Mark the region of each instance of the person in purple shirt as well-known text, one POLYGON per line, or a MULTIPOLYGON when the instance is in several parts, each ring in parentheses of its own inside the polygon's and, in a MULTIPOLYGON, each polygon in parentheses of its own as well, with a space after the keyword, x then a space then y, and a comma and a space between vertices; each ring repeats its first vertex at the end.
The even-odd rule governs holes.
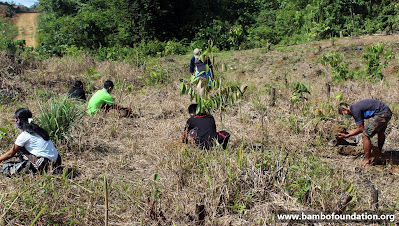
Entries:
POLYGON ((345 103, 340 103, 338 113, 348 118, 354 118, 357 128, 349 131, 346 133, 340 133, 338 138, 347 138, 361 133, 362 138, 365 157, 361 164, 365 165, 365 166, 370 164, 371 144, 371 139, 376 133, 378 136, 378 147, 381 152, 385 141, 385 132, 388 123, 392 117, 392 113, 390 109, 386 104, 381 101, 372 99, 364 99, 352 105, 349 105, 345 103), (364 120, 369 119, 367 124, 365 127, 364 120))

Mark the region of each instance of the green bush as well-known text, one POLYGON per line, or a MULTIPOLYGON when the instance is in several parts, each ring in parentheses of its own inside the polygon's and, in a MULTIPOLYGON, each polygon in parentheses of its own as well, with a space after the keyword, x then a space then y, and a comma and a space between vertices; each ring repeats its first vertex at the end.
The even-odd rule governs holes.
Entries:
POLYGON ((12 39, 17 36, 18 32, 18 31, 17 27, 11 25, 11 23, 10 23, 5 20, 1 18, 0 19, 0 27, 2 32, 0 34, 0 39, 12 39))
POLYGON ((142 80, 145 85, 150 86, 154 86, 159 84, 163 84, 167 83, 169 79, 167 71, 161 68, 155 69, 157 70, 152 70, 151 68, 147 68, 148 74, 147 74, 143 76, 138 76, 138 78, 142 80))
POLYGON ((60 142, 66 140, 66 141, 70 140, 69 134, 72 127, 77 123, 78 123, 83 116, 85 112, 83 105, 78 101, 65 96, 61 97, 54 97, 45 103, 39 103, 40 111, 39 117, 40 121, 40 126, 48 132, 52 140, 60 142))
POLYGON ((387 49, 389 50, 384 51, 385 47, 385 44, 381 43, 379 43, 379 44, 366 47, 366 49, 367 53, 363 54, 362 57, 363 58, 368 61, 366 67, 365 72, 367 80, 368 79, 383 79, 382 69, 387 67, 390 60, 394 58, 395 57, 392 53, 392 49, 387 49), (385 62, 380 62, 383 61, 385 62))
POLYGON ((293 82, 293 90, 291 100, 293 102, 300 102, 307 99, 305 96, 306 92, 307 94, 311 94, 311 92, 310 92, 307 84, 303 82, 295 82, 297 81, 293 82))
POLYGON ((145 57, 138 53, 136 49, 129 47, 124 47, 116 45, 116 46, 109 47, 105 47, 101 46, 97 49, 91 52, 95 59, 100 60, 109 60, 118 61, 126 59, 131 59, 135 57, 137 54, 141 58, 145 57))
POLYGON ((180 42, 176 41, 168 41, 165 46, 164 49, 164 55, 180 55, 187 54, 191 49, 180 42))
POLYGON ((330 53, 322 56, 321 60, 320 60, 322 64, 327 65, 328 62, 331 65, 332 73, 331 77, 333 81, 341 81, 351 79, 353 75, 352 73, 348 73, 348 63, 343 63, 344 57, 344 55, 339 53, 333 52, 330 53))

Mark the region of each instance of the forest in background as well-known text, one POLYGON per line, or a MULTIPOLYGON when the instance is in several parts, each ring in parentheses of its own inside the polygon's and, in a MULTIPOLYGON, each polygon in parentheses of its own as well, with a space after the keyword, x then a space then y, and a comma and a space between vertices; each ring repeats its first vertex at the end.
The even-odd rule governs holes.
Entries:
POLYGON ((266 46, 268 41, 274 44, 282 43, 291 44, 336 37, 342 34, 347 36, 397 30, 399 21, 397 1, 311 0, 206 0, 199 1, 187 0, 172 1, 168 0, 140 0, 136 1, 104 0, 41 0, 40 9, 43 14, 39 24, 40 30, 39 44, 41 52, 51 54, 60 54, 73 47, 91 51, 97 51, 103 48, 110 48, 137 47, 144 42, 149 50, 148 54, 154 54, 170 49, 166 54, 173 54, 186 53, 183 46, 203 48, 210 38, 220 50, 239 49, 246 49, 266 46), (164 45, 156 44, 164 41, 164 45))
POLYGON ((57 56, 87 52, 101 60, 105 59, 118 60, 135 58, 148 55, 162 55, 185 54, 196 47, 204 48, 211 39, 218 50, 245 49, 266 47, 271 44, 294 44, 342 36, 351 36, 384 32, 391 33, 398 30, 399 20, 398 11, 399 1, 387 0, 380 1, 346 0, 209 0, 196 1, 190 0, 142 0, 132 1, 110 0, 41 0, 38 8, 41 13, 38 31, 39 35, 37 52, 46 56, 57 56))

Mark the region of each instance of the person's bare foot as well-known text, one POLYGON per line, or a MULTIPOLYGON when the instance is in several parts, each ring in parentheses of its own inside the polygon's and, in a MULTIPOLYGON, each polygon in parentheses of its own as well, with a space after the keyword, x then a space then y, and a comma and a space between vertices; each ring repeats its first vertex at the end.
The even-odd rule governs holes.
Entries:
POLYGON ((370 166, 371 164, 370 165, 370 160, 368 159, 369 160, 364 159, 362 162, 362 164, 365 168, 365 166, 370 166))

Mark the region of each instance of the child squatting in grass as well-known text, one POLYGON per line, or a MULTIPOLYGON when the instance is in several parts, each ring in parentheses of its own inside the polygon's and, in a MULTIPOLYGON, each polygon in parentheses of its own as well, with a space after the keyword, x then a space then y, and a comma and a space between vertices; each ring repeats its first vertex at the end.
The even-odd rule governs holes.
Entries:
POLYGON ((21 172, 29 173, 30 172, 34 173, 48 170, 49 165, 51 165, 55 168, 61 165, 61 157, 52 142, 47 131, 32 122, 32 114, 30 110, 26 108, 20 108, 15 113, 15 124, 22 132, 17 138, 15 142, 8 152, 0 155, 0 163, 5 162, 2 167, 2 172, 8 176, 11 176, 21 172), (19 161, 5 161, 15 156, 19 156, 19 161))

